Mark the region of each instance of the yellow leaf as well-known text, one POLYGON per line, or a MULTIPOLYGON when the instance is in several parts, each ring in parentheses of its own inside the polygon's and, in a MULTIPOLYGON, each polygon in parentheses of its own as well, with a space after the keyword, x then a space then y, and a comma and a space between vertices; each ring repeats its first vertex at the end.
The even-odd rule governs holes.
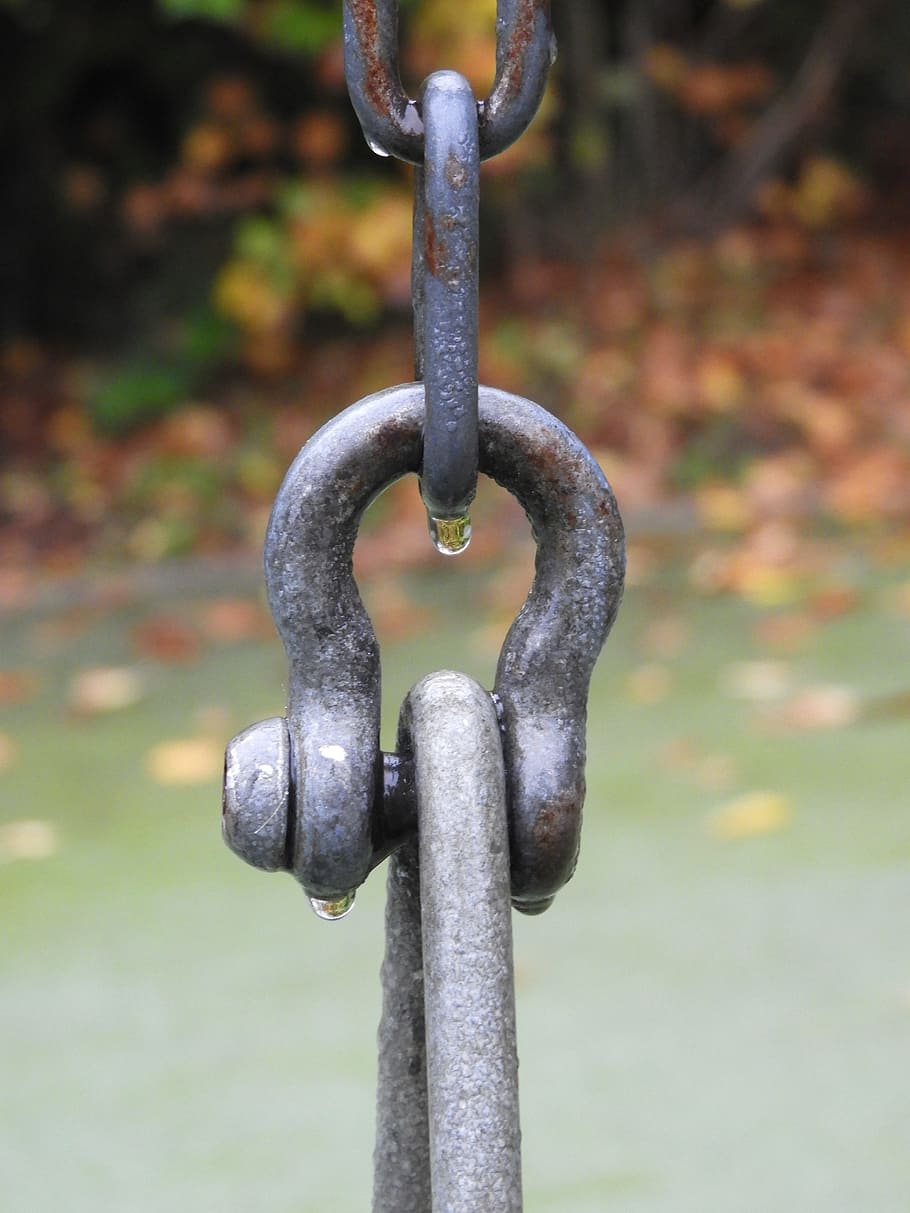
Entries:
POLYGON ((751 506, 741 488, 731 484, 714 482, 701 485, 695 492, 695 502, 700 518, 709 529, 720 531, 744 531, 751 521, 753 516, 751 506))
POLYGON ((742 400, 746 386, 742 375, 734 360, 729 356, 717 351, 710 351, 703 357, 696 370, 697 389, 702 402, 712 411, 720 413, 727 412, 735 408, 742 400))
POLYGON ((152 747, 146 758, 146 769, 153 781, 166 786, 183 786, 206 783, 216 778, 223 768, 223 747, 213 739, 206 737, 197 737, 164 741, 152 747))
POLYGON ((715 837, 727 840, 756 836, 781 830, 789 824, 791 812, 788 800, 780 794, 766 791, 747 793, 729 802, 712 815, 708 822, 709 832, 715 837))

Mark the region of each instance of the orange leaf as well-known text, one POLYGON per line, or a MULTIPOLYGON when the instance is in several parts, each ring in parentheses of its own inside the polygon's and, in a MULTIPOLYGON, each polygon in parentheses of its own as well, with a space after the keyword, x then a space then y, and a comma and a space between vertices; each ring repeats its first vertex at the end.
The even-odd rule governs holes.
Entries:
POLYGON ((166 664, 182 664, 194 660, 198 657, 201 644, 197 631, 184 621, 174 616, 161 615, 143 621, 133 629, 132 638, 135 648, 142 655, 166 664))
POLYGON ((34 673, 24 670, 0 670, 0 705, 5 705, 21 703, 31 699, 37 690, 38 680, 34 673))
POLYGON ((200 618, 200 626, 206 638, 224 643, 236 643, 274 634, 274 628, 266 611, 255 601, 242 598, 226 598, 213 601, 202 608, 200 618))
POLYGON ((167 786, 186 786, 207 783, 217 778, 222 771, 224 758, 223 747, 210 737, 198 737, 165 741, 153 746, 146 756, 146 771, 155 782, 167 786))

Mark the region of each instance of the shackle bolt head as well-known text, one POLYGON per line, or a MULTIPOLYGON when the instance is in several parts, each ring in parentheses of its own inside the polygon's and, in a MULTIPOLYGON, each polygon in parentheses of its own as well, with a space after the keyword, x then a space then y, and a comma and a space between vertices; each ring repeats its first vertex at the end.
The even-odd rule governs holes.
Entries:
POLYGON ((285 718, 273 717, 251 726, 235 736, 226 748, 222 806, 222 831, 225 842, 238 856, 253 866, 268 871, 286 870, 288 866, 288 832, 291 804, 291 761, 289 736, 285 718))

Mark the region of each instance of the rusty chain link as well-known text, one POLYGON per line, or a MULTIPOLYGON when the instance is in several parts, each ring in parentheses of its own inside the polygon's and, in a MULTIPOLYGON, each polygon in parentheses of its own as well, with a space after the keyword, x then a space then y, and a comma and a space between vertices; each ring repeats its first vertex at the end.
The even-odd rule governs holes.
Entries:
POLYGON ((371 869, 389 856, 373 1213, 521 1213, 516 1049, 509 904, 530 915, 545 910, 574 870, 579 851, 589 678, 621 602, 625 564, 622 524, 611 489, 590 453, 560 421, 529 400, 477 384, 479 161, 504 149, 528 126, 540 102, 553 54, 549 0, 498 0, 496 79, 489 96, 478 104, 466 79, 452 71, 434 72, 412 101, 398 75, 397 0, 344 0, 345 67, 352 102, 371 148, 415 164, 414 242, 412 260, 417 382, 383 390, 345 409, 309 440, 289 470, 274 503, 263 555, 269 603, 289 664, 287 713, 245 729, 226 748, 222 822, 225 840, 247 863, 294 874, 321 918, 343 918, 371 869), (379 750, 380 670, 377 640, 353 579, 352 554, 361 519, 369 502, 396 479, 416 472, 436 547, 449 555, 466 548, 478 470, 497 481, 523 505, 537 543, 534 582, 501 650, 492 695, 459 673, 435 673, 412 689, 402 708, 397 753, 379 750))
MULTIPOLYGON (((369 145, 376 151, 416 164, 423 163, 424 125, 418 102, 407 96, 400 79, 398 45, 398 0, 343 0, 345 71, 352 103, 369 145)), ((550 20, 550 0, 497 0, 497 33, 496 76, 489 96, 478 104, 479 147, 481 159, 492 157, 511 145, 529 125, 540 104, 555 51, 550 20)))

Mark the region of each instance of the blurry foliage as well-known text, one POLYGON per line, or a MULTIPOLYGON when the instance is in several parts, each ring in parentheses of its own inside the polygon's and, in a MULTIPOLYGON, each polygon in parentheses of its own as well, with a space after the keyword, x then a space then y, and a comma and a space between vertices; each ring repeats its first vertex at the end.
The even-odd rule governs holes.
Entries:
POLYGON ((338 39, 342 7, 333 0, 268 0, 254 4, 246 0, 159 0, 164 11, 176 18, 197 18, 231 23, 247 31, 251 36, 289 51, 305 54, 316 54, 338 39))
MULTIPOLYGON (((482 378, 550 405, 596 446, 628 505, 655 505, 680 490, 691 494, 704 528, 742 535, 742 563, 699 569, 707 585, 781 595, 800 550, 791 535, 799 520, 820 515, 848 526, 909 518, 906 401, 910 385, 910 275, 901 210, 910 177, 910 10, 895 0, 706 0, 702 3, 575 0, 553 6, 560 52, 540 117, 515 147, 484 165, 482 378)), ((6 462, 0 467, 0 547, 16 562, 34 548, 125 553, 147 559, 256 541, 283 468, 318 422, 361 394, 409 376, 411 192, 408 168, 369 153, 346 99, 337 0, 0 0, 0 56, 12 105, 0 120, 7 143, 8 184, 0 196, 6 255, 0 262, 0 418, 6 462)), ((489 88, 495 61, 495 0, 408 0, 402 3, 402 74, 410 91, 441 65, 464 71, 480 96, 489 88)))

